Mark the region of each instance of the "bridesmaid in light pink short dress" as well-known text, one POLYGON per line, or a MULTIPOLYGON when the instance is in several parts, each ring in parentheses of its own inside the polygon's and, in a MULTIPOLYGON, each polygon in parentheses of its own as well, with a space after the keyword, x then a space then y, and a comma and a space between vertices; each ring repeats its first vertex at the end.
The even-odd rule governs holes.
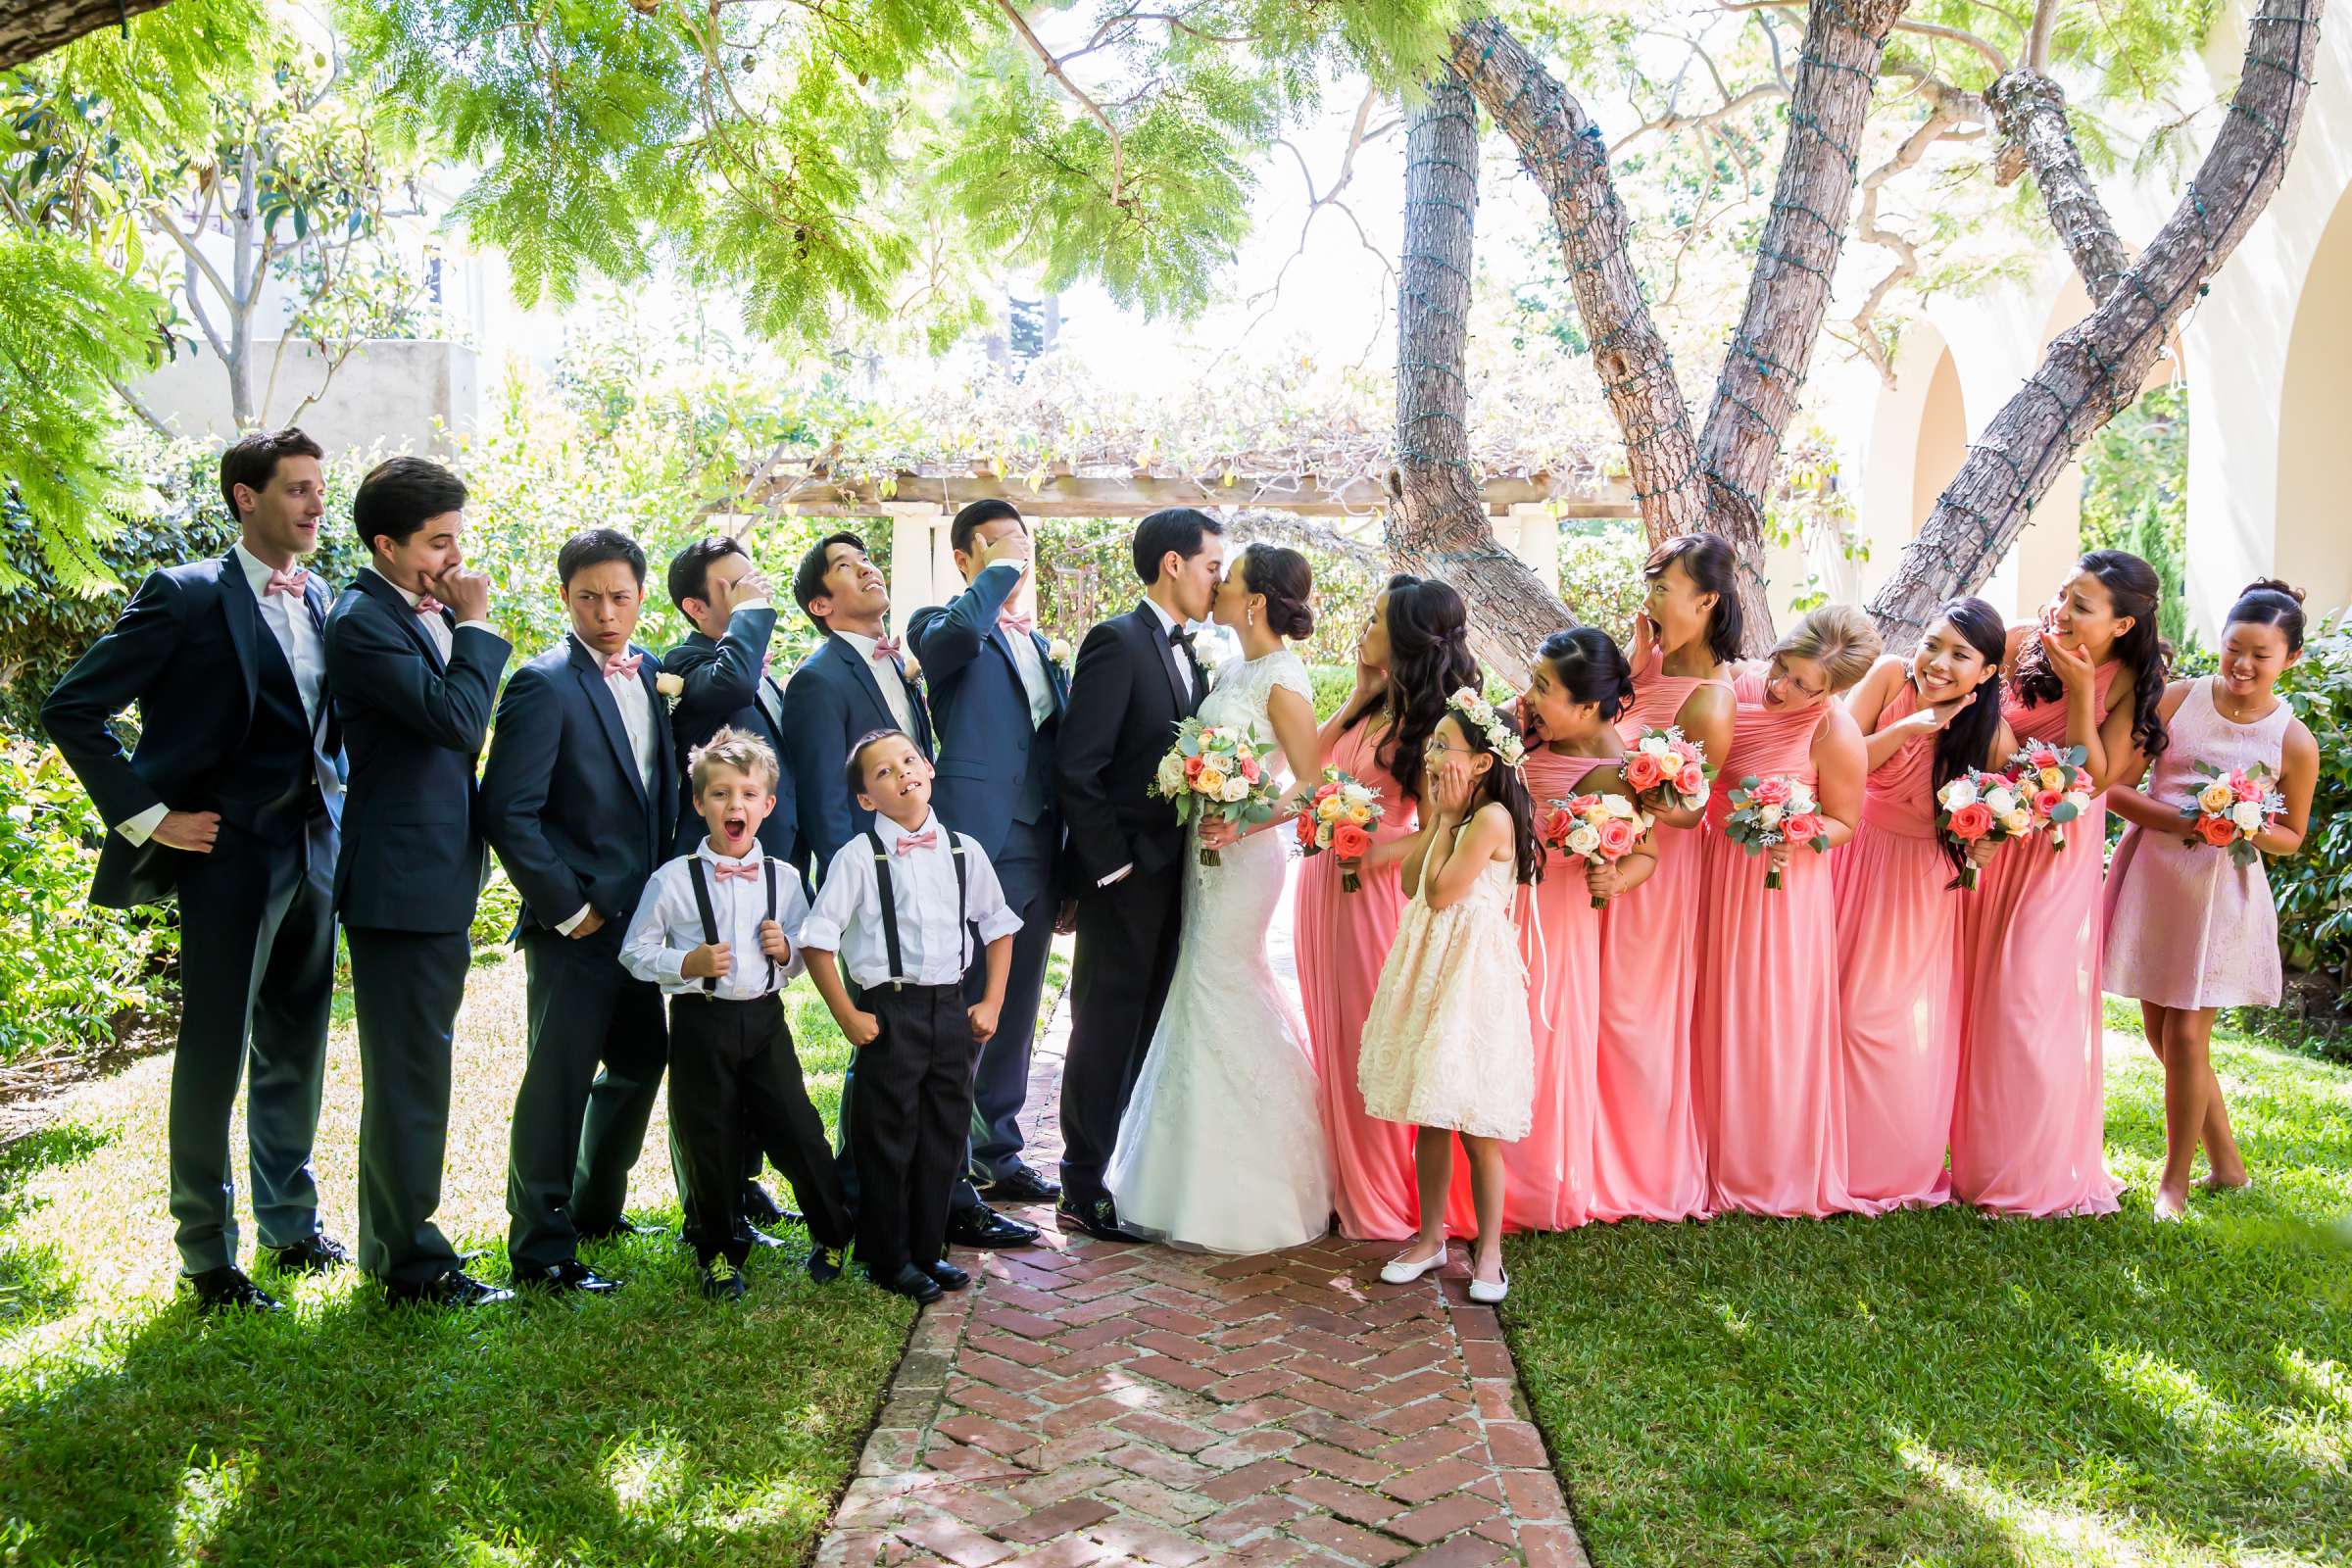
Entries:
POLYGON ((1835 605, 1813 612, 1782 642, 1769 662, 1740 665, 1733 683, 1740 702, 1735 736, 1709 808, 1710 831, 1702 844, 1701 949, 1692 1039, 1699 1124, 1707 1154, 1711 1209, 1768 1215, 1820 1217, 1849 1209, 1834 898, 1828 856, 1797 844, 1753 856, 1722 833, 1732 786, 1744 776, 1785 775, 1812 786, 1831 850, 1850 839, 1864 802, 1865 749, 1858 727, 1834 697, 1865 676, 1881 651, 1877 631, 1859 611, 1835 605), (1785 859, 1781 889, 1767 887, 1768 861, 1785 859))
MULTIPOLYGON (((1612 901, 1602 915, 1590 1216, 1596 1219, 1677 1221, 1705 1215, 1705 1171, 1690 1090, 1690 1006, 1696 979, 1701 811, 1659 815, 1651 836, 1653 867, 1642 886, 1612 901)), ((1737 658, 1741 636, 1733 553, 1719 536, 1685 535, 1662 542, 1644 569, 1649 588, 1637 631, 1634 664, 1635 700, 1616 725, 1623 745, 1632 747, 1644 729, 1677 726, 1718 763, 1731 744, 1735 707, 1727 662, 1737 658)))
POLYGON ((1963 960, 1967 989, 1960 1077, 1950 1134, 1953 1197, 1996 1213, 2040 1217, 2115 1213, 2121 1187, 2103 1166, 2102 888, 2106 786, 2140 774, 2141 758, 2164 745, 2159 704, 2168 655, 2156 633, 2159 581, 2144 562, 2125 552, 2097 551, 2082 558, 2040 625, 2016 630, 2003 714, 2021 744, 2084 745, 2099 798, 2067 828, 2062 852, 2038 835, 1999 847, 1962 913, 1963 960))
POLYGON ((2015 748, 2001 720, 1998 693, 2007 627, 1993 606, 1973 597, 1942 606, 1911 655, 1884 659, 1847 699, 1848 710, 1864 730, 1871 767, 1857 836, 1832 857, 1846 1105, 1848 1192, 1856 1209, 1870 1212, 1941 1203, 1950 1196, 1945 1156, 1960 1047, 1959 914, 1968 893, 1952 888, 1965 861, 1946 846, 1936 825, 1937 780, 2002 762, 2015 748))
POLYGON ((1419 780, 1423 745, 1450 691, 1477 683, 1476 662, 1466 643, 1466 608, 1448 585, 1398 575, 1376 598, 1358 648, 1358 688, 1322 730, 1321 746, 1328 762, 1375 789, 1385 809, 1354 893, 1342 891, 1340 861, 1329 852, 1307 858, 1297 869, 1294 936, 1298 977, 1336 1177, 1334 1196, 1343 1234, 1355 1239, 1403 1240, 1415 1233, 1416 1200, 1412 1128, 1369 1116, 1358 1088, 1357 1060, 1363 1027, 1404 906, 1396 852, 1416 833, 1416 790, 1400 784, 1393 766, 1419 780))

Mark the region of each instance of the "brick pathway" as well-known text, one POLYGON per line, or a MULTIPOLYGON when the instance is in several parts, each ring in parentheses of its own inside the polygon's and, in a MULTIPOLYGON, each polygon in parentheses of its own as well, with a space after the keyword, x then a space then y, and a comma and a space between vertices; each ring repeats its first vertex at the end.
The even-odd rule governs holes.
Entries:
MULTIPOLYGON (((1039 1249, 982 1256, 973 1287, 923 1311, 854 1481, 816 1556, 820 1568, 851 1564, 1187 1564, 1225 1561, 1371 1564, 1586 1563, 1536 1428, 1527 1422, 1494 1310, 1467 1303, 1460 1248, 1445 1282, 1387 1287, 1376 1274, 1393 1246, 1332 1240, 1290 1251, 1240 1259, 1061 1236, 1048 1208, 1015 1211, 1048 1227, 1039 1249)), ((1029 1154, 1052 1170, 1064 1018, 1037 1051, 1029 1154)))

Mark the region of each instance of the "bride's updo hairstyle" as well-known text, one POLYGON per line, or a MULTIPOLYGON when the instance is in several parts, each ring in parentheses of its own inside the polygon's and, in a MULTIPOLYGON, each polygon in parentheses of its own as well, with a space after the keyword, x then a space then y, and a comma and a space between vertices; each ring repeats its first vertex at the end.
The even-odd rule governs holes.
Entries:
POLYGON ((1303 554, 1289 548, 1260 541, 1250 543, 1243 556, 1245 579, 1250 592, 1265 597, 1268 627, 1287 639, 1301 639, 1311 635, 1315 618, 1309 601, 1312 591, 1312 571, 1303 554))
POLYGON ((1384 619, 1390 642, 1389 676, 1385 698, 1390 723, 1376 755, 1396 782, 1405 801, 1419 799, 1425 746, 1446 712, 1449 693, 1480 684, 1479 666, 1467 644, 1467 610, 1457 591, 1441 581, 1401 574, 1389 579, 1384 619))

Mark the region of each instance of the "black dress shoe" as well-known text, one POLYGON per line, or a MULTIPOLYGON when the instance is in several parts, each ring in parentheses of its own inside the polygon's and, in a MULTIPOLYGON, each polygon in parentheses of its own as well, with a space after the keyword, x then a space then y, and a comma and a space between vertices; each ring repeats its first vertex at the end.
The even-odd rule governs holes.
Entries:
POLYGON ((318 1275, 351 1263, 350 1254, 343 1245, 323 1233, 317 1233, 302 1242, 284 1247, 270 1247, 263 1250, 274 1269, 281 1273, 300 1275, 318 1275))
POLYGON ((741 1202, 742 1211, 749 1220, 761 1225, 776 1225, 797 1221, 801 1216, 783 1207, 760 1181, 748 1181, 744 1185, 741 1202))
POLYGON ((550 1293, 610 1294, 621 1288, 623 1281, 601 1275, 575 1257, 556 1264, 516 1270, 514 1281, 517 1288, 550 1293))
POLYGON ((1015 1164, 1009 1172, 997 1177, 981 1190, 983 1196, 993 1201, 1010 1203, 1048 1203, 1057 1201, 1063 1192, 1059 1185, 1025 1165, 1015 1164))
POLYGON ((708 1261, 702 1267, 702 1291, 706 1298, 716 1300, 734 1301, 742 1299, 748 1292, 748 1284, 741 1270, 733 1261, 722 1254, 708 1261))
POLYGON ((1114 1202, 1106 1196, 1084 1203, 1076 1203, 1065 1198, 1056 1210, 1057 1219, 1065 1229, 1074 1228, 1098 1240, 1121 1243, 1142 1243, 1149 1239, 1121 1225, 1114 1202))
POLYGON ((622 1217, 604 1224, 575 1230, 576 1241, 587 1243, 594 1243, 635 1236, 658 1236, 665 1233, 665 1226, 637 1223, 622 1217))
POLYGON ((847 1264, 847 1249, 829 1248, 819 1244, 812 1248, 806 1264, 807 1270, 813 1282, 820 1285, 830 1284, 841 1276, 847 1264))
POLYGON ((975 1204, 953 1212, 949 1218, 946 1240, 956 1246, 984 1250, 1020 1248, 1033 1245, 1039 1237, 1038 1227, 996 1213, 985 1204, 975 1204))
POLYGON ((475 1279, 459 1269, 451 1268, 427 1281, 416 1284, 386 1284, 385 1297, 388 1305, 466 1309, 485 1306, 512 1300, 514 1293, 475 1279))
POLYGON ((907 1262, 888 1277, 876 1277, 869 1268, 867 1277, 880 1289, 911 1298, 919 1303, 926 1304, 938 1300, 943 1294, 941 1286, 927 1273, 907 1262))
POLYGON ((753 1246, 760 1248, 778 1248, 785 1245, 783 1239, 768 1232, 746 1220, 739 1226, 738 1237, 753 1246))
POLYGON ((231 1310, 247 1310, 259 1312, 277 1312, 285 1310, 283 1304, 257 1286, 244 1272, 232 1265, 223 1265, 187 1278, 187 1283, 195 1298, 198 1313, 206 1315, 231 1310))
POLYGON ((967 1271, 943 1259, 925 1266, 923 1270, 943 1291, 952 1292, 964 1289, 969 1285, 971 1277, 967 1271))

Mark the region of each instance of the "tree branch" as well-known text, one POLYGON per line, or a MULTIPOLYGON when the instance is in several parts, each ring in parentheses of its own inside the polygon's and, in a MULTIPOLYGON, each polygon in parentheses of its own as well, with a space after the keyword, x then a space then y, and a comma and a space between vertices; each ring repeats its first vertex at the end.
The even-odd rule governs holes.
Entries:
POLYGON ((1011 0, 995 0, 999 9, 1042 65, 1048 76, 1054 80, 1102 126, 1108 138, 1111 156, 1109 198, 1114 205, 1124 205, 1124 144, 1120 130, 1100 104, 1079 87, 1063 69, 1063 65, 1044 44, 1011 0))
POLYGON ((2130 270, 2086 318, 2055 339, 2034 374, 1991 418, 1870 610, 1890 643, 1915 634, 1941 601, 1981 584, 2030 520, 2032 508, 2056 480, 2081 443, 2133 400, 2158 354, 2199 294, 2264 211, 2283 175, 2311 90, 2325 0, 2268 0, 2251 21, 2242 75, 2227 116, 2184 198, 2130 270))
POLYGON ((1994 164, 1996 181, 2005 185, 2031 167, 2054 230, 2068 251, 2093 304, 2106 299, 2130 266, 2126 250, 2095 189, 2072 134, 2062 87, 2052 78, 2027 68, 1997 77, 1985 96, 2004 143, 1994 164))
POLYGON ((129 385, 122 380, 110 377, 110 384, 130 410, 159 434, 168 439, 174 439, 174 433, 163 417, 129 385))
POLYGON ((0 9, 0 71, 7 71, 99 29, 126 24, 131 16, 158 9, 166 0, 46 0, 37 4, 12 4, 0 9))
MULTIPOLYGON (((1973 139, 1984 134, 1981 127, 1963 129, 1963 117, 1942 94, 1937 95, 1929 119, 1885 161, 1862 179, 1855 225, 1856 238, 1895 252, 1896 264, 1875 284, 1848 321, 1858 335, 1858 347, 1890 389, 1895 382, 1891 357, 1878 333, 1875 315, 1893 288, 1919 271, 1918 251, 1907 235, 1879 223, 1879 198, 1882 187, 1894 176, 1918 165, 1930 148, 1941 141, 1973 139)), ((1981 120, 1983 109, 1971 96, 1969 100, 1981 120)))
POLYGON ((1517 146, 1522 162, 1544 192, 1558 230, 1577 307, 1609 406, 1625 437, 1631 483, 1651 541, 1704 526, 1706 500, 1689 416, 1663 337, 1656 328, 1626 244, 1627 219, 1615 192, 1605 146, 1583 108, 1498 22, 1482 19, 1463 27, 1453 38, 1450 66, 1517 146))

